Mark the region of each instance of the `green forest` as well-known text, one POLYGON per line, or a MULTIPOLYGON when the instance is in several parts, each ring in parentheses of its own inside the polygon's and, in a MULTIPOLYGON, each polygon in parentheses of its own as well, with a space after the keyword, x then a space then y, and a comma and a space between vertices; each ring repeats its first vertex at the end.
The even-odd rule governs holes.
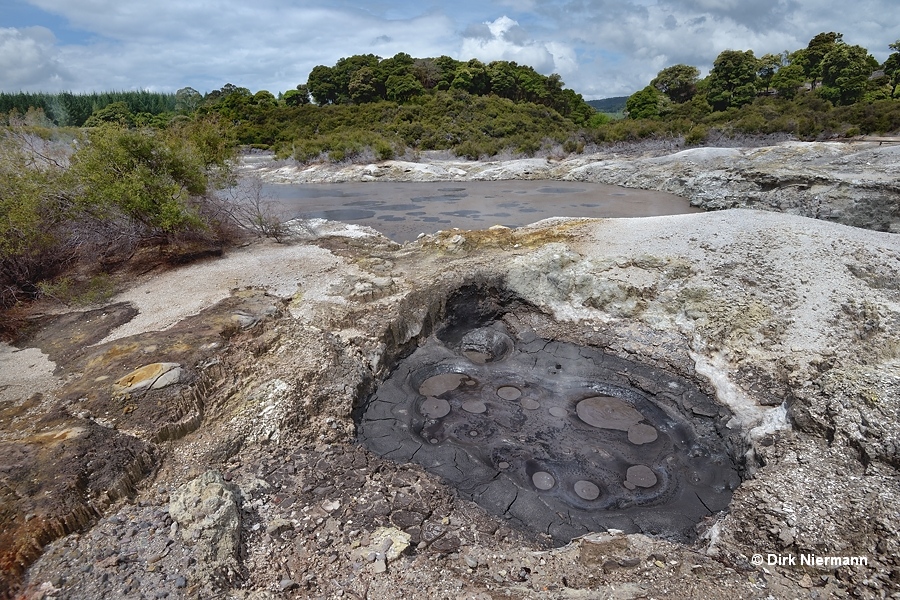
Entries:
POLYGON ((249 232, 277 237, 281 228, 257 198, 225 199, 218 192, 234 183, 233 160, 240 148, 266 149, 303 163, 416 159, 425 151, 441 151, 470 159, 543 155, 554 159, 609 144, 663 139, 677 147, 713 143, 740 143, 774 134, 810 141, 900 131, 900 40, 890 45, 890 57, 880 65, 865 48, 846 43, 840 33, 818 33, 805 48, 757 57, 752 50, 724 50, 703 79, 697 67, 680 64, 664 68, 645 87, 628 97, 590 104, 555 75, 546 76, 516 62, 417 58, 402 53, 386 59, 369 54, 346 57, 331 66, 315 66, 306 82, 278 95, 229 84, 205 94, 188 87, 171 94, 127 91, 89 94, 0 93, 0 309, 47 296, 66 301, 96 297, 110 291, 104 275, 152 249, 154 260, 181 260, 230 243, 249 232))
POLYGON ((215 115, 230 126, 231 139, 244 146, 272 150, 281 158, 292 157, 302 162, 386 159, 442 149, 473 160, 497 155, 562 154, 581 151, 585 146, 663 137, 694 145, 730 137, 782 134, 806 140, 884 133, 900 129, 900 107, 897 89, 900 82, 900 40, 889 46, 893 52, 882 65, 863 47, 846 43, 841 33, 822 32, 811 39, 805 48, 757 57, 752 50, 725 50, 719 54, 706 78, 696 66, 677 64, 664 68, 645 87, 630 96, 587 102, 556 75, 544 76, 530 67, 507 61, 456 60, 450 57, 418 58, 402 53, 386 59, 370 54, 341 58, 335 65, 313 67, 306 81, 285 92, 256 91, 230 84, 203 94, 189 87, 172 94, 144 92, 117 92, 86 94, 0 93, 0 114, 29 115, 29 122, 49 126, 91 127, 104 123, 165 128, 169 123, 215 115))
POLYGON ((625 108, 629 120, 655 122, 654 132, 685 133, 687 143, 701 143, 713 128, 732 134, 760 134, 785 133, 807 140, 891 132, 900 129, 900 103, 896 94, 900 80, 900 40, 888 45, 893 52, 881 65, 863 46, 846 44, 841 33, 830 32, 817 34, 805 48, 757 57, 753 51, 725 50, 718 55, 708 76, 700 80, 700 70, 693 66, 680 64, 665 68, 644 88, 628 98, 625 108))

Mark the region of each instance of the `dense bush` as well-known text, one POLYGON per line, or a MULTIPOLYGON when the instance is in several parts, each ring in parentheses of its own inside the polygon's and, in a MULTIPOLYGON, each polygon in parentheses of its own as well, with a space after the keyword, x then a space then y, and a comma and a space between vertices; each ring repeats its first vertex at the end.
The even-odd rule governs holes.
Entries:
MULTIPOLYGON (((719 54, 708 77, 699 79, 699 70, 688 65, 676 65, 662 69, 649 86, 629 97, 626 104, 629 118, 637 121, 648 119, 670 122, 674 119, 685 119, 735 135, 767 135, 784 132, 804 139, 820 139, 864 133, 887 133, 900 129, 896 115, 900 105, 897 90, 900 79, 900 40, 888 46, 895 52, 881 65, 864 48, 846 44, 841 33, 830 32, 817 34, 805 48, 776 55, 768 54, 758 58, 751 51, 726 50, 719 54)), ((613 127, 605 135, 616 139, 618 128, 613 127)), ((660 128, 671 133, 669 125, 660 128)))
POLYGON ((19 126, 0 132, 0 306, 7 306, 15 302, 21 294, 36 294, 36 282, 54 274, 58 268, 70 258, 70 249, 59 246, 56 236, 68 216, 70 204, 69 191, 71 186, 65 166, 66 153, 60 150, 56 140, 43 136, 47 133, 19 126))
POLYGON ((257 107, 247 106, 237 120, 235 136, 243 144, 267 144, 281 157, 292 156, 302 162, 325 160, 336 162, 361 158, 376 160, 391 158, 409 151, 448 150, 466 157, 492 156, 503 151, 531 154, 539 151, 548 139, 560 144, 576 136, 578 129, 573 122, 547 106, 491 96, 473 96, 466 92, 457 90, 427 95, 407 104, 385 101, 355 105, 339 104, 319 106, 309 104, 296 106, 257 107))
POLYGON ((185 234, 213 241, 226 231, 229 216, 210 200, 210 189, 228 181, 230 151, 215 122, 197 121, 176 124, 166 129, 132 128, 107 123, 79 135, 75 141, 67 131, 33 127, 14 121, 0 133, 0 306, 9 306, 20 299, 40 294, 40 284, 82 257, 95 264, 112 249, 133 248, 143 243, 166 244, 185 234))

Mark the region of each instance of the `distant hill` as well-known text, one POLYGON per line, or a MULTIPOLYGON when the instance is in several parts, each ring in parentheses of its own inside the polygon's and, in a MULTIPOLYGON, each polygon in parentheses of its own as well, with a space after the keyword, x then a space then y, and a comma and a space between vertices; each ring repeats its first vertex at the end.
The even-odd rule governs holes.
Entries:
POLYGON ((599 112, 608 113, 619 113, 625 110, 625 106, 628 96, 622 96, 620 97, 614 97, 597 100, 590 100, 586 102, 599 112))

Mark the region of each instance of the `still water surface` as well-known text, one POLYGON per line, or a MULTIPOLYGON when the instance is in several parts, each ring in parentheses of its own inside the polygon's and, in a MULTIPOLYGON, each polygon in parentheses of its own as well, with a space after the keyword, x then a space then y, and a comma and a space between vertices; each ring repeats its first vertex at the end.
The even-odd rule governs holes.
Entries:
POLYGON ((691 207, 688 200, 663 192, 630 189, 602 184, 574 182, 513 180, 509 181, 444 182, 384 182, 329 184, 267 184, 263 186, 263 195, 274 202, 282 219, 321 218, 370 226, 398 242, 413 240, 421 233, 431 233, 456 227, 462 229, 484 229, 494 225, 517 227, 555 216, 605 218, 657 216, 701 212, 698 208, 691 207))

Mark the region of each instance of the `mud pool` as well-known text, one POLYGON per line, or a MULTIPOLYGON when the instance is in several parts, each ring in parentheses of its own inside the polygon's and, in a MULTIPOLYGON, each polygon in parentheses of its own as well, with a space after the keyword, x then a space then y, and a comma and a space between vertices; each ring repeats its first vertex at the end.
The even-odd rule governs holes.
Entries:
POLYGON ((652 367, 606 354, 602 350, 538 337, 530 330, 512 332, 501 319, 478 322, 469 317, 475 309, 440 330, 399 364, 363 407, 358 432, 361 443, 379 455, 400 462, 414 461, 441 477, 463 495, 523 530, 549 535, 559 544, 591 531, 617 529, 685 540, 694 538, 695 527, 703 518, 726 509, 741 479, 719 433, 730 414, 689 380, 652 367), (634 378, 652 384, 640 390, 631 383, 634 378))
POLYGON ((264 184, 262 195, 272 201, 282 219, 319 218, 355 223, 372 227, 398 242, 414 240, 418 234, 456 227, 463 229, 484 229, 493 225, 517 227, 555 216, 572 217, 639 217, 703 212, 691 206, 688 200, 668 193, 581 182, 519 180, 515 181, 423 182, 384 182, 329 184, 264 184))

